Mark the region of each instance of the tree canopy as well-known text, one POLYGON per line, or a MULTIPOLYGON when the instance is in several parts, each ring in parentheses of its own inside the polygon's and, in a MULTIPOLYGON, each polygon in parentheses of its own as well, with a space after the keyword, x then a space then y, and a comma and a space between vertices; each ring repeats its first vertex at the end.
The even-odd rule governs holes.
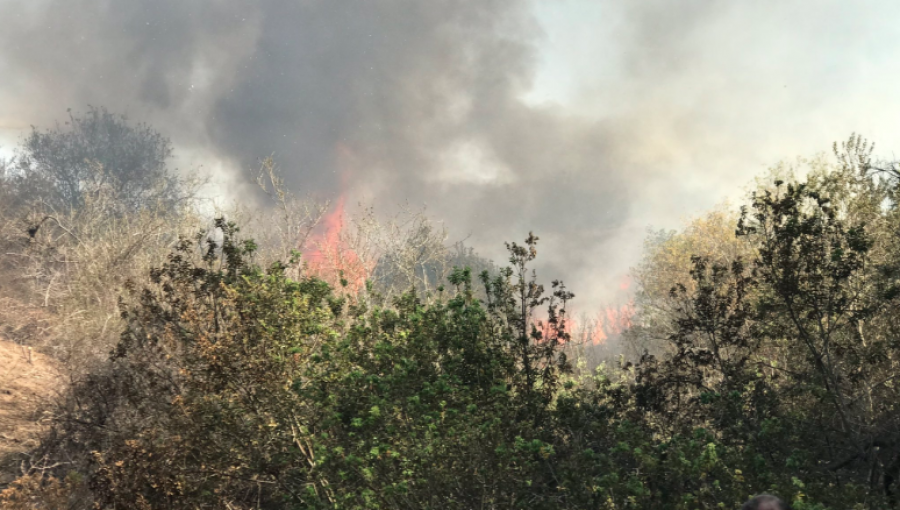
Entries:
POLYGON ((172 156, 172 146, 170 140, 146 124, 131 124, 125 116, 112 113, 103 108, 91 107, 83 114, 69 112, 69 119, 63 124, 44 130, 34 127, 23 142, 11 171, 7 171, 7 178, 17 177, 19 199, 29 196, 40 199, 58 209, 80 208, 90 194, 107 190, 132 211, 154 205, 157 200, 169 204, 183 198, 186 191, 167 165, 172 156))

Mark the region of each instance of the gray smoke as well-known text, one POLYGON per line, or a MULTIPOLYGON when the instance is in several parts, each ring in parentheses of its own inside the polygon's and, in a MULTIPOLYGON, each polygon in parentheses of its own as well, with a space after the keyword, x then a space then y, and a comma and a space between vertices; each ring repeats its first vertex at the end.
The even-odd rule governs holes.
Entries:
MULTIPOLYGON (((0 0, 0 76, 0 128, 22 128, 59 119, 67 109, 93 104, 145 120, 171 136, 178 147, 223 162, 223 172, 249 167, 259 158, 273 153, 296 191, 332 196, 340 192, 386 209, 400 203, 423 204, 458 237, 469 236, 477 248, 500 259, 503 240, 519 240, 531 229, 543 238, 544 277, 565 277, 578 294, 605 299, 616 293, 620 276, 635 259, 647 223, 673 225, 673 218, 708 206, 777 158, 821 149, 860 126, 848 121, 837 132, 821 128, 821 104, 845 90, 821 80, 825 63, 805 56, 817 48, 806 40, 828 40, 842 17, 861 18, 844 12, 837 3, 806 12, 813 3, 746 4, 708 0, 595 3, 604 7, 597 20, 569 20, 591 35, 549 56, 574 62, 576 86, 566 103, 527 101, 553 30, 542 33, 539 9, 572 6, 573 2, 533 4, 522 0, 191 0, 0 0), (824 12, 827 23, 808 19, 824 12)), ((838 46, 856 40, 850 36, 821 50, 850 59, 838 46)))

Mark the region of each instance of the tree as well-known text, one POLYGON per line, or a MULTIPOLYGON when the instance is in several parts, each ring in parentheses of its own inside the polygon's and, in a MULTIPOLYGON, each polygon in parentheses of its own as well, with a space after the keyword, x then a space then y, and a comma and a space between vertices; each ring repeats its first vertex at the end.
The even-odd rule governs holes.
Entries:
POLYGON ((145 124, 131 124, 126 117, 108 112, 105 108, 90 107, 83 116, 71 112, 65 125, 42 131, 35 126, 20 148, 14 170, 11 177, 15 177, 22 191, 58 209, 78 208, 84 205, 87 193, 96 193, 106 188, 128 209, 138 210, 158 201, 170 203, 182 199, 186 192, 180 181, 166 166, 172 155, 172 147, 169 139, 145 124))
POLYGON ((894 176, 883 180, 872 167, 867 144, 854 136, 836 152, 838 164, 812 171, 806 180, 778 181, 754 191, 737 224, 736 233, 751 247, 750 256, 725 264, 708 256, 693 256, 691 285, 676 284, 670 293, 677 306, 671 319, 668 352, 658 357, 646 355, 636 367, 635 402, 653 431, 668 438, 686 434, 698 428, 713 432, 720 455, 731 451, 744 476, 763 491, 770 482, 789 475, 801 478, 806 491, 863 503, 874 508, 895 504, 896 483, 900 467, 900 439, 898 435, 900 394, 893 382, 900 353, 896 339, 897 283, 896 242, 897 223, 894 176))
POLYGON ((47 130, 32 129, 12 161, 0 161, 0 278, 0 320, 8 338, 28 344, 69 364, 68 368, 80 371, 89 360, 102 359, 118 336, 117 294, 125 281, 146 275, 147 269, 163 261, 180 235, 194 232, 200 222, 193 199, 199 182, 177 177, 166 167, 172 151, 169 140, 145 124, 130 124, 126 118, 93 107, 84 115, 70 114, 67 124, 47 130))
POLYGON ((637 359, 645 350, 657 354, 669 345, 668 339, 675 331, 680 311, 689 304, 686 300, 696 291, 698 283, 692 275, 694 267, 692 257, 702 257, 708 264, 729 268, 733 262, 741 259, 748 260, 753 256, 754 246, 744 238, 735 236, 735 224, 739 215, 722 205, 689 222, 682 231, 661 231, 652 233, 645 241, 643 254, 640 262, 632 271, 636 287, 635 306, 636 312, 625 338, 630 347, 633 358, 637 359), (685 292, 671 293, 672 289, 684 287, 685 292))

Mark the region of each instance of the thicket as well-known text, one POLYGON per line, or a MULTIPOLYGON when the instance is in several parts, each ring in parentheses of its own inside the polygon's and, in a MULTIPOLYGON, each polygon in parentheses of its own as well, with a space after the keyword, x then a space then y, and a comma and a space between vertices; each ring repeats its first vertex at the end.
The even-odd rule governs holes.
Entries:
POLYGON ((869 145, 855 136, 835 150, 835 159, 806 162, 807 174, 799 179, 786 171, 752 191, 747 205, 732 218, 720 211, 680 232, 653 236, 635 278, 639 285, 636 316, 629 337, 639 356, 602 366, 589 375, 573 372, 567 353, 570 292, 560 281, 545 289, 528 267, 537 254, 537 237, 509 246, 508 268, 475 274, 463 266, 447 272, 443 283, 416 284, 431 262, 408 271, 408 292, 381 292, 373 282, 356 292, 340 273, 329 282, 304 268, 300 254, 272 261, 260 256, 261 246, 224 218, 202 233, 179 240, 166 260, 126 288, 119 304, 121 335, 109 359, 77 378, 56 411, 53 426, 19 479, 0 495, 4 508, 521 508, 693 509, 736 508, 753 493, 773 492, 792 502, 794 509, 896 508, 900 471, 900 396, 895 374, 900 357, 897 316, 900 299, 900 174, 893 165, 874 162, 869 145))
POLYGON ((133 123, 102 108, 91 108, 84 114, 70 113, 68 122, 46 130, 33 128, 18 148, 13 159, 0 162, 0 337, 39 349, 63 361, 77 373, 104 357, 117 342, 121 331, 118 306, 118 291, 127 280, 145 280, 148 269, 163 262, 179 236, 191 234, 204 225, 193 210, 200 181, 180 177, 167 166, 172 154, 170 141, 148 126, 133 123))

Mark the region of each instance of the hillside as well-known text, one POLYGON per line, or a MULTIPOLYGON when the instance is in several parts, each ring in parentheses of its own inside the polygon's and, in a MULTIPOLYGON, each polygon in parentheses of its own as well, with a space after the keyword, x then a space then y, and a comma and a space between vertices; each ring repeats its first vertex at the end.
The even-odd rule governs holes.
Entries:
POLYGON ((57 394, 62 385, 62 372, 56 362, 44 355, 32 351, 30 363, 28 351, 20 345, 0 339, 0 458, 8 458, 7 455, 25 451, 35 446, 45 418, 42 411, 57 394))

